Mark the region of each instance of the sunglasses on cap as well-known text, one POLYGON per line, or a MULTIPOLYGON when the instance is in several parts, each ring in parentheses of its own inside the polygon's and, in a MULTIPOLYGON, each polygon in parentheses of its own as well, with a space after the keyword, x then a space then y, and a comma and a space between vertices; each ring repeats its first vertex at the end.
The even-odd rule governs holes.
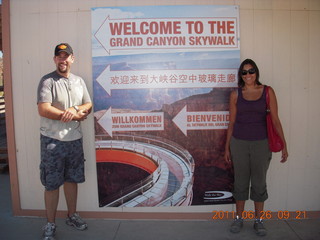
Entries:
POLYGON ((257 71, 253 68, 252 68, 248 70, 242 70, 242 75, 247 75, 248 73, 251 74, 255 74, 256 72, 257 71))

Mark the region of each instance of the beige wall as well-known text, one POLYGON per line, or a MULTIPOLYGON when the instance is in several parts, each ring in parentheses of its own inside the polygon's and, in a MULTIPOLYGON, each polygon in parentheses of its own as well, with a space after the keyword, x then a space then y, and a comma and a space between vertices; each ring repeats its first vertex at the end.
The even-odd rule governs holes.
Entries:
MULTIPOLYGON (((320 67, 319 63, 320 49, 320 0, 175 0, 164 0, 160 1, 150 0, 80 0, 10 0, 10 29, 12 88, 17 171, 11 169, 12 175, 18 178, 21 210, 44 210, 43 188, 39 180, 39 120, 36 103, 36 89, 41 76, 55 68, 52 60, 54 47, 58 42, 67 41, 73 46, 77 58, 72 70, 86 80, 90 93, 92 93, 91 46, 91 7, 158 5, 229 5, 240 5, 241 60, 252 57, 257 63, 261 72, 261 81, 275 88, 279 105, 279 113, 287 140, 289 151, 289 161, 284 164, 279 163, 280 154, 274 154, 268 177, 269 198, 264 209, 273 211, 282 210, 293 211, 297 210, 320 211, 320 129, 318 125, 320 121, 320 67)), ((233 205, 179 207, 171 208, 117 208, 107 209, 98 207, 98 201, 94 144, 93 114, 89 118, 83 125, 86 161, 86 182, 80 185, 78 207, 80 211, 99 212, 137 212, 210 212, 214 210, 235 210, 233 205)), ((60 197, 59 210, 66 210, 64 197, 60 197)), ((252 209, 252 203, 248 203, 247 210, 252 209)), ((21 211, 22 215, 31 213, 21 211)))

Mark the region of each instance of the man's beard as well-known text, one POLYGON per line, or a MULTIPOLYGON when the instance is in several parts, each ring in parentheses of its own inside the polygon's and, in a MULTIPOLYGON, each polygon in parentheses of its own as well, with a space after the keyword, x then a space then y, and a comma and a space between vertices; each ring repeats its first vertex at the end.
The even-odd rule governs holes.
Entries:
POLYGON ((62 65, 64 66, 58 66, 58 71, 61 73, 67 73, 69 69, 68 66, 62 65))

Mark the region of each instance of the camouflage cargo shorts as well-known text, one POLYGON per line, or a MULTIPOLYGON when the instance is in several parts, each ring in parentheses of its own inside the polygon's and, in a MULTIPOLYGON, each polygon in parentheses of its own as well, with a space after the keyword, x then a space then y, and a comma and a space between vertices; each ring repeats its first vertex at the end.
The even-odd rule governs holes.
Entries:
POLYGON ((82 139, 77 140, 73 141, 61 141, 54 139, 41 135, 41 152, 40 175, 40 179, 46 190, 50 191, 58 189, 62 185, 66 182, 81 183, 85 181, 84 170, 84 157, 82 139))

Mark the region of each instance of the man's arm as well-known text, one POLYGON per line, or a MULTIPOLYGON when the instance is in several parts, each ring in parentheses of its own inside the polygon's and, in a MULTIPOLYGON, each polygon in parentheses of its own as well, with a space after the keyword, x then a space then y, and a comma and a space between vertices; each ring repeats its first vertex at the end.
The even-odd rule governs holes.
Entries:
POLYGON ((88 115, 91 111, 92 109, 92 104, 93 103, 90 102, 77 106, 79 109, 79 111, 83 110, 88 112, 88 115))
POLYGON ((69 108, 64 111, 61 110, 51 105, 51 103, 41 102, 39 102, 38 105, 38 111, 40 116, 50 119, 55 120, 59 120, 63 122, 69 122, 73 120, 81 120, 79 119, 83 117, 79 115, 84 115, 84 113, 82 113, 82 111, 77 112, 73 107, 69 108))
POLYGON ((43 102, 39 102, 38 105, 38 111, 40 116, 50 119, 55 120, 61 120, 62 114, 63 116, 64 111, 61 110, 52 106, 51 103, 43 102))
POLYGON ((44 103, 40 102, 39 104, 38 102, 38 111, 40 116, 50 119, 55 120, 59 120, 63 122, 69 122, 73 120, 76 121, 80 121, 84 120, 91 111, 92 107, 92 103, 86 103, 82 105, 76 106, 80 109, 79 110, 78 112, 74 107, 71 107, 63 111, 51 105, 51 103, 44 103))
POLYGON ((90 113, 91 113, 92 108, 92 104, 90 101, 89 103, 81 104, 83 105, 79 105, 76 107, 80 110, 78 110, 76 115, 74 116, 73 120, 80 121, 81 121, 85 120, 90 113))

